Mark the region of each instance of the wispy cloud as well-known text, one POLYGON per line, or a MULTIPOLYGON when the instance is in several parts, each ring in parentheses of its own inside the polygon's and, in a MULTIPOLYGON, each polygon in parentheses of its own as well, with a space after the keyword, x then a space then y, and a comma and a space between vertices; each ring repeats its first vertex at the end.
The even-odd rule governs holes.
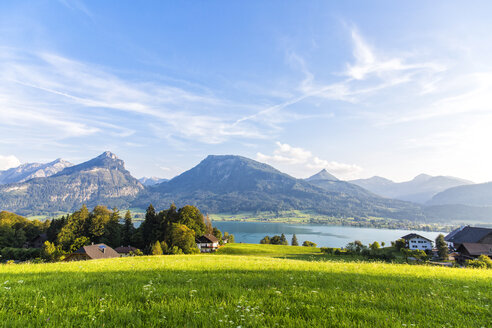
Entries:
POLYGON ((34 122, 50 126, 62 131, 60 138, 93 134, 105 131, 123 137, 133 134, 132 129, 112 123, 94 120, 93 110, 124 112, 136 115, 149 121, 149 125, 160 125, 167 136, 193 140, 208 143, 218 143, 232 137, 261 138, 265 134, 259 127, 234 119, 239 113, 229 110, 235 103, 220 99, 212 95, 183 89, 175 86, 144 81, 134 81, 123 79, 104 69, 52 54, 43 53, 25 54, 15 57, 10 53, 0 65, 2 82, 0 82, 0 103, 4 109, 0 114, 4 123, 25 125, 34 122))
POLYGON ((326 169, 331 173, 343 179, 348 179, 356 177, 362 170, 359 166, 352 164, 348 164, 325 160, 313 155, 311 151, 298 147, 294 147, 288 144, 277 142, 277 147, 270 156, 259 152, 256 156, 257 160, 276 166, 280 166, 288 172, 300 177, 306 177, 322 169, 326 169))

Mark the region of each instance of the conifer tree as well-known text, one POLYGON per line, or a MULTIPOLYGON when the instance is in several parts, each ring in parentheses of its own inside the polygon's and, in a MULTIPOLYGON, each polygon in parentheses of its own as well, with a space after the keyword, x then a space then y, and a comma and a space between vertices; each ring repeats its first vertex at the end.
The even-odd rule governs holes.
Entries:
POLYGON ((294 233, 292 238, 291 245, 293 246, 299 246, 297 238, 295 234, 294 233))
POLYGON ((131 212, 128 210, 125 214, 124 220, 124 224, 122 237, 122 241, 123 245, 127 246, 131 245, 132 241, 132 237, 134 232, 134 225, 133 227, 131 212))

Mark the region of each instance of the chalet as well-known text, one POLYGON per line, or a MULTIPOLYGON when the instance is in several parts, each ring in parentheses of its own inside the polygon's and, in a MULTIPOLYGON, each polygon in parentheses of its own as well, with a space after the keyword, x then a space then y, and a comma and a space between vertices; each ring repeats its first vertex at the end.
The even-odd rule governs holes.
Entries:
POLYGON ((84 260, 99 259, 120 257, 121 256, 115 250, 108 246, 104 244, 96 244, 94 245, 90 245, 81 247, 73 253, 67 256, 63 261, 71 261, 84 260))
POLYGON ((457 229, 448 234, 444 239, 456 250, 460 247, 461 244, 466 243, 492 244, 492 229, 487 228, 465 226, 457 229))
POLYGON ((138 250, 137 249, 137 248, 130 246, 120 246, 115 249, 116 252, 122 257, 130 256, 131 254, 129 253, 133 253, 138 250))
POLYGON ((203 253, 213 252, 216 251, 219 245, 219 241, 214 235, 210 234, 207 234, 200 237, 196 238, 196 243, 199 250, 203 253))
POLYGON ((492 258, 492 244, 474 243, 461 243, 457 250, 458 254, 459 252, 459 257, 457 258, 458 262, 462 262, 465 260, 474 259, 482 255, 486 255, 492 258))
POLYGON ((433 246, 433 241, 420 235, 413 233, 400 237, 406 241, 406 247, 411 250, 432 250, 433 246))

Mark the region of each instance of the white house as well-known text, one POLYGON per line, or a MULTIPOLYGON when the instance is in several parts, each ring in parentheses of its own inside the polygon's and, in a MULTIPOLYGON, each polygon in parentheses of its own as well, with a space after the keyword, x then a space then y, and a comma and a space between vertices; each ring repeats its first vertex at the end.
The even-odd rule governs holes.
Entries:
POLYGON ((214 236, 210 234, 207 234, 200 237, 196 238, 196 243, 199 250, 203 253, 216 251, 219 245, 219 240, 214 236))
POLYGON ((402 237, 406 242, 406 247, 411 250, 432 250, 433 246, 433 241, 420 235, 413 233, 407 235, 402 237))

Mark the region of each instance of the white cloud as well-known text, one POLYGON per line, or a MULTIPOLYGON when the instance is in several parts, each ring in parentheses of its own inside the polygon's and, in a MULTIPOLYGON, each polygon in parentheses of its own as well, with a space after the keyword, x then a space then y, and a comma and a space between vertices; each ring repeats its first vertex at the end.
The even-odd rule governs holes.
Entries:
POLYGON ((299 177, 307 177, 323 169, 325 169, 341 179, 351 179, 356 177, 362 170, 360 167, 354 164, 348 164, 325 160, 315 156, 309 151, 299 147, 292 147, 291 145, 278 142, 276 142, 277 148, 274 150, 272 155, 268 155, 258 152, 256 157, 258 161, 265 162, 281 169, 281 170, 299 177))
POLYGON ((21 163, 18 158, 12 155, 5 156, 1 155, 0 156, 0 170, 4 170, 15 167, 19 166, 21 163))

